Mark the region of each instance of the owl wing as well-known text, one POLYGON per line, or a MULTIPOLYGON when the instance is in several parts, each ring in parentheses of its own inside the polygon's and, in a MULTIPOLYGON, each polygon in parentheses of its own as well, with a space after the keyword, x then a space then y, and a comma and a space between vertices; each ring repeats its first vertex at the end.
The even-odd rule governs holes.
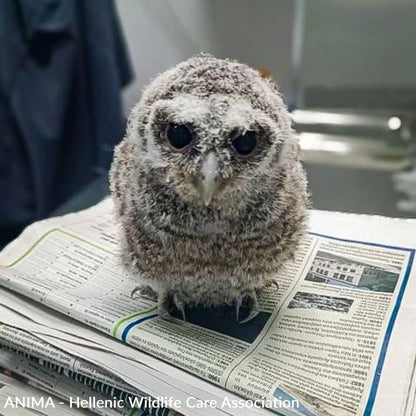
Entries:
POLYGON ((114 158, 109 173, 110 189, 113 199, 119 206, 120 211, 123 212, 124 199, 127 194, 127 190, 129 186, 130 179, 133 172, 134 154, 133 144, 131 142, 128 138, 124 138, 115 148, 114 153, 114 158))

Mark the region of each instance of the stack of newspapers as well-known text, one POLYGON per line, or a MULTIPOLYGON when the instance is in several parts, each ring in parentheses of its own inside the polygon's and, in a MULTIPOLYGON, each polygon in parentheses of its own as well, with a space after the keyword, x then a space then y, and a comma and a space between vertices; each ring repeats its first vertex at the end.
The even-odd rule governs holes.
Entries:
POLYGON ((159 318, 156 303, 132 294, 136 281, 119 266, 118 229, 114 219, 112 201, 107 199, 88 210, 36 223, 26 229, 20 237, 6 247, 0 257, 0 415, 166 415, 215 416, 219 415, 352 416, 416 416, 416 275, 414 263, 416 244, 416 221, 317 211, 312 211, 308 233, 294 257, 276 277, 280 288, 266 287, 260 297, 261 314, 247 323, 236 323, 234 308, 188 309, 186 323, 176 311, 170 321, 159 318))

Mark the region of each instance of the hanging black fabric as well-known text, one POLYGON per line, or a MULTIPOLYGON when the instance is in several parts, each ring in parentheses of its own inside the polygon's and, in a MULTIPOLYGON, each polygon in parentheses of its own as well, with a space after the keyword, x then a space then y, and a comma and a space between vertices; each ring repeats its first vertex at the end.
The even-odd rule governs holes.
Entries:
POLYGON ((112 0, 1 0, 0 5, 0 229, 22 225, 43 217, 93 179, 98 171, 108 169, 114 145, 122 138, 124 127, 119 90, 131 79, 131 71, 112 0))

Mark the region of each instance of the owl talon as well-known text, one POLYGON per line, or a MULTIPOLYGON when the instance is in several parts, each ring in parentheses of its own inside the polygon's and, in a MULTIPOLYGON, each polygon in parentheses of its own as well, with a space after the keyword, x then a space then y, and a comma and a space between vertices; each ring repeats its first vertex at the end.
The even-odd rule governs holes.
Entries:
POLYGON ((140 291, 141 291, 142 287, 143 286, 137 286, 139 287, 135 287, 132 291, 130 296, 131 296, 132 299, 136 293, 140 291))
POLYGON ((236 322, 239 322, 240 310, 242 304, 242 300, 241 299, 237 299, 239 300, 236 300, 235 305, 235 312, 236 322))
POLYGON ((163 319, 171 321, 173 317, 171 313, 173 306, 181 312, 182 318, 186 323, 185 303, 176 295, 164 294, 166 295, 161 296, 159 300, 159 316, 163 319))
POLYGON ((158 298, 158 295, 156 291, 154 291, 152 287, 148 285, 141 285, 136 287, 135 287, 131 293, 131 295, 132 299, 134 295, 138 292, 140 297, 156 302, 158 298))
POLYGON ((252 309, 249 314, 246 318, 239 322, 239 324, 243 324, 248 322, 254 319, 260 312, 257 308, 257 310, 252 309))
POLYGON ((276 279, 271 279, 273 280, 268 281, 265 286, 265 287, 269 287, 274 286, 276 291, 276 293, 279 289, 279 285, 276 279))
POLYGON ((174 318, 170 315, 170 311, 172 307, 172 296, 169 295, 165 293, 159 297, 158 305, 159 303, 158 313, 160 318, 170 321, 174 318))
POLYGON ((186 321, 186 316, 185 309, 183 308, 178 308, 182 315, 182 318, 185 323, 186 321))
POLYGON ((173 298, 173 302, 176 308, 181 312, 183 320, 184 321, 186 322, 185 303, 185 302, 176 295, 174 295, 173 298))
POLYGON ((248 322, 255 318, 260 312, 258 304, 257 294, 255 290, 252 290, 240 298, 239 302, 241 306, 243 299, 247 299, 247 305, 249 309, 249 315, 241 321, 240 320, 239 324, 243 324, 248 322))
POLYGON ((169 311, 165 309, 161 308, 159 308, 158 313, 159 317, 165 320, 170 321, 173 319, 169 311))

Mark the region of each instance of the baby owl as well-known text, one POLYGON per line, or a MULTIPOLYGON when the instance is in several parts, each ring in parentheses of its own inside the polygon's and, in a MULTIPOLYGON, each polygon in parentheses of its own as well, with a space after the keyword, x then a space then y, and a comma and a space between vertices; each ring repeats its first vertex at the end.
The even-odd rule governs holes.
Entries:
POLYGON ((122 230, 122 262, 136 280, 141 293, 158 299, 160 316, 168 318, 171 306, 176 306, 185 318, 185 306, 218 306, 224 304, 235 305, 237 322, 242 301, 250 310, 245 322, 252 319, 259 313, 257 297, 260 290, 273 281, 273 277, 285 261, 292 256, 305 229, 308 202, 306 177, 300 161, 299 146, 291 128, 290 117, 275 84, 262 78, 257 71, 235 61, 217 59, 209 55, 198 55, 161 74, 146 88, 140 102, 131 110, 125 139, 117 146, 110 174, 111 191, 122 230))

